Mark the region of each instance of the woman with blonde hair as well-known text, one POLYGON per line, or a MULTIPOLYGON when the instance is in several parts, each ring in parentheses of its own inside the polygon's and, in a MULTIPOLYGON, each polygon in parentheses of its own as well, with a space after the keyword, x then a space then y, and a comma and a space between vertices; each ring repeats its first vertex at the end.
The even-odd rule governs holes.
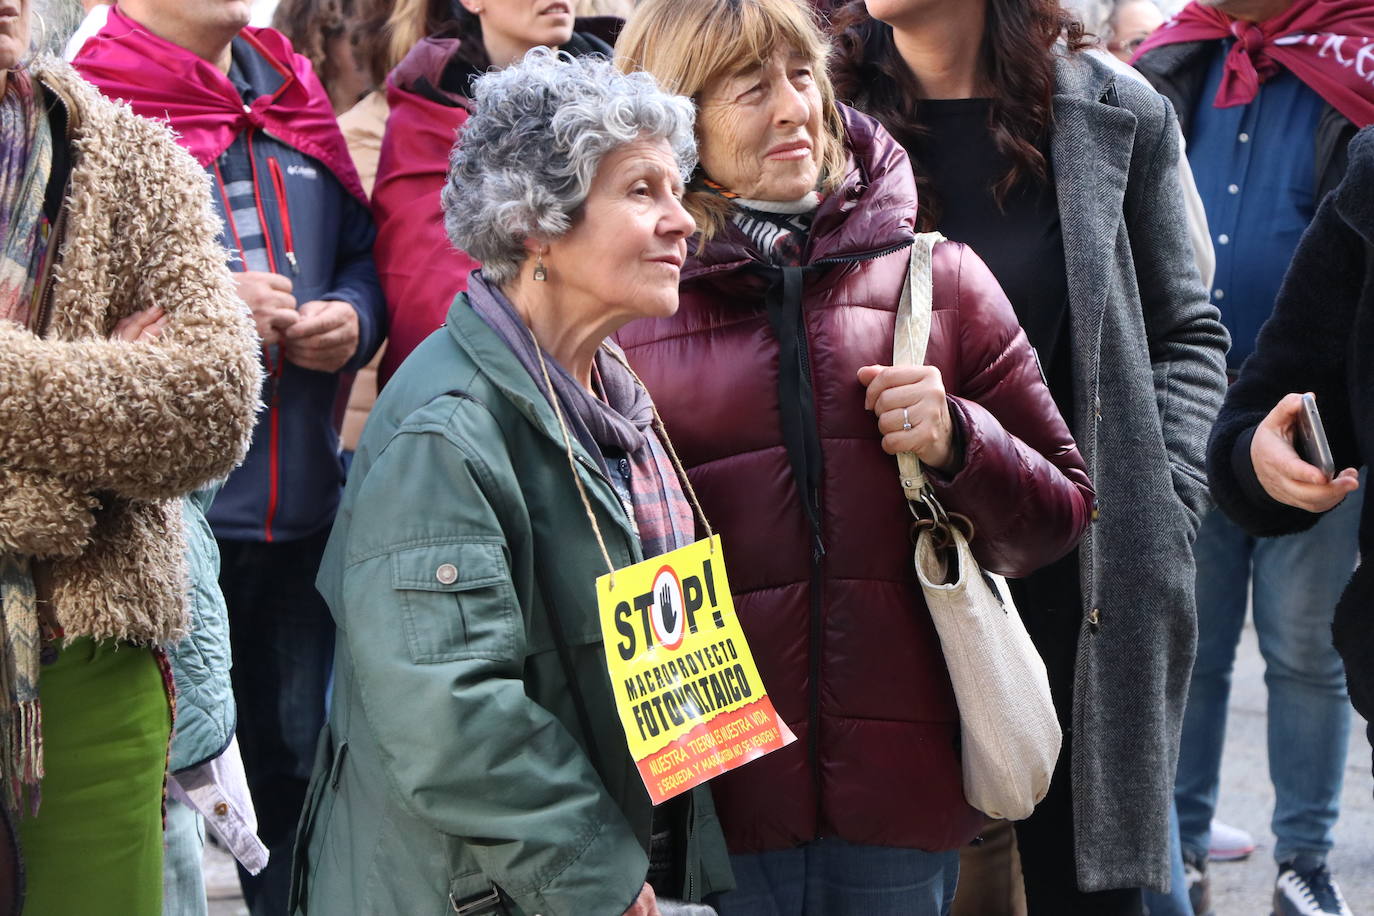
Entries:
POLYGON ((700 161, 685 199, 700 228, 683 269, 679 312, 627 326, 618 338, 652 393, 705 509, 730 552, 737 609, 769 692, 799 741, 711 782, 739 888, 717 906, 724 915, 947 914, 958 874, 958 851, 985 821, 962 797, 958 713, 940 645, 912 565, 909 515, 892 454, 912 450, 930 470, 943 505, 973 520, 975 552, 986 569, 1022 576, 1071 551, 1087 527, 1093 498, 1079 453, 1039 374, 1036 359, 1001 289, 977 255, 961 244, 942 242, 933 248, 934 307, 927 366, 890 367, 896 316, 914 237, 916 190, 906 153, 875 121, 837 103, 824 69, 828 48, 808 7, 795 0, 645 0, 616 44, 621 68, 644 68, 669 89, 697 102, 700 161))
MULTIPOLYGON (((384 85, 387 75, 423 37, 443 33, 451 21, 452 0, 360 0, 356 16, 349 28, 354 60, 370 80, 370 91, 338 118, 339 126, 366 193, 372 196, 389 109, 384 85)), ((370 364, 359 372, 351 390, 340 436, 345 455, 352 456, 376 397, 378 367, 385 354, 385 343, 370 364)))
POLYGON ((371 195, 376 176, 379 156, 389 110, 384 86, 387 75, 420 40, 428 36, 443 36, 452 26, 453 0, 362 0, 352 31, 354 53, 360 66, 370 79, 371 90, 351 108, 339 117, 339 123, 365 189, 371 195))
MULTIPOLYGON (((341 437, 350 454, 357 442, 377 390, 379 366, 385 361, 387 377, 442 314, 451 295, 461 289, 464 276, 475 263, 451 249, 439 223, 437 194, 460 117, 468 113, 464 105, 444 106, 428 110, 409 134, 411 146, 426 152, 424 186, 433 192, 428 221, 410 223, 408 176, 399 179, 399 186, 388 185, 379 196, 377 214, 381 227, 378 257, 392 310, 392 338, 371 366, 358 375, 341 437), (431 263, 437 270, 418 286, 421 298, 386 268, 403 260, 410 229, 416 228, 419 240, 430 244, 416 264, 431 263), (423 294, 446 269, 457 285, 431 298, 423 294), (393 257, 388 256, 395 233, 403 242, 393 257), (398 195, 406 204, 393 205, 398 195), (388 221, 393 213, 399 222, 388 221)), ((461 57, 479 56, 481 41, 474 37, 472 17, 457 0, 363 0, 352 33, 358 62, 371 77, 373 89, 338 120, 367 193, 372 196, 377 177, 384 137, 391 110, 386 83, 388 75, 423 41, 441 42, 450 49, 467 41, 461 57)), ((622 17, 633 4, 627 0, 577 0, 577 12, 584 17, 622 17)), ((397 90, 405 108, 426 102, 410 95, 408 78, 403 76, 397 90)), ((604 18, 590 27, 609 41, 619 20, 604 18)), ((609 45, 590 48, 609 54, 609 45)), ((442 93, 437 96, 446 102, 454 98, 442 93)))

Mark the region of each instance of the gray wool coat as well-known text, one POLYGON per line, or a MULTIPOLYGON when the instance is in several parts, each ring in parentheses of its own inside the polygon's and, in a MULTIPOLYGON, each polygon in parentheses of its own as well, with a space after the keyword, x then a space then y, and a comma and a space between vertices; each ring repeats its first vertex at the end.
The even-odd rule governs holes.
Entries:
POLYGON ((1175 115, 1165 98, 1085 54, 1065 54, 1057 60, 1051 150, 1066 254, 1075 410, 1070 423, 1097 490, 1098 514, 1079 550, 1085 615, 1079 637, 1074 691, 1072 776, 1078 880, 1083 891, 1140 886, 1164 890, 1169 880, 1169 817, 1182 716, 1196 644, 1192 542, 1209 500, 1204 468, 1206 441, 1225 392, 1225 355, 1230 340, 1199 279, 1189 239, 1177 167, 1179 146, 1175 115))

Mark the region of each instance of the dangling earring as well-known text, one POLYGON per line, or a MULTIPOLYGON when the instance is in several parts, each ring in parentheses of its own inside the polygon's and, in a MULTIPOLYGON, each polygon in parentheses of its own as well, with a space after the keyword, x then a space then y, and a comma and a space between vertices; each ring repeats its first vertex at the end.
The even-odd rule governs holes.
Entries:
POLYGON ((547 281, 547 271, 542 259, 542 252, 536 252, 536 265, 533 272, 533 280, 543 282, 547 281))

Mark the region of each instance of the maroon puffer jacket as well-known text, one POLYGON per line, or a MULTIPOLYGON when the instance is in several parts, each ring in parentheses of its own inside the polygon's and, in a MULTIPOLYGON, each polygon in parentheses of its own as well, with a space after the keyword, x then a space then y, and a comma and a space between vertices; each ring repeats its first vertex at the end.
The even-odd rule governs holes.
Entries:
MULTIPOLYGON (((842 188, 827 197, 816 216, 800 269, 768 266, 733 225, 692 256, 683 270, 681 308, 673 318, 632 323, 619 338, 656 401, 708 516, 722 536, 739 615, 774 703, 800 740, 713 782, 717 807, 733 853, 790 848, 826 835, 864 844, 949 851, 971 840, 985 820, 962 798, 958 715, 940 645, 912 568, 910 522, 893 457, 887 455, 855 374, 865 364, 890 364, 897 304, 907 269, 916 203, 912 173, 904 150, 866 115, 844 111, 852 160, 842 188)), ((965 464, 957 476, 934 483, 946 508, 968 515, 976 524, 975 552, 987 569, 1009 576, 1025 575, 1071 551, 1089 524, 1093 494, 1080 455, 1041 378, 1033 352, 994 276, 970 249, 948 242, 935 248, 935 304, 927 362, 940 368, 964 442, 965 464)))

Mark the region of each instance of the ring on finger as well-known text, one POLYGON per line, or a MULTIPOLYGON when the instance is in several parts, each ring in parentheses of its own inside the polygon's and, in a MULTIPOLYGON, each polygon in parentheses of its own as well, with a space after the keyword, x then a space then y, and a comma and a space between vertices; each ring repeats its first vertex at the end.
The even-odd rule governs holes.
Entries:
POLYGON ((903 419, 902 431, 910 431, 913 427, 908 414, 908 408, 903 407, 901 411, 903 419))

